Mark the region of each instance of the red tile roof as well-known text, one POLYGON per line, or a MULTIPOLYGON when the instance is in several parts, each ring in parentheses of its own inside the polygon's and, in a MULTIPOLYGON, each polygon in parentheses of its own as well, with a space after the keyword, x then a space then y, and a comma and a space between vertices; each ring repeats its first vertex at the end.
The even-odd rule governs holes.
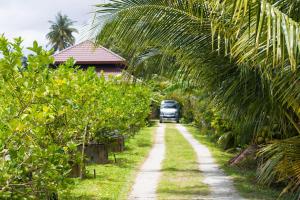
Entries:
POLYGON ((101 46, 99 47, 95 47, 94 43, 88 40, 63 50, 58 53, 54 55, 55 61, 55 63, 60 63, 64 62, 69 58, 74 58, 76 62, 76 64, 125 64, 125 59, 113 52, 101 46))

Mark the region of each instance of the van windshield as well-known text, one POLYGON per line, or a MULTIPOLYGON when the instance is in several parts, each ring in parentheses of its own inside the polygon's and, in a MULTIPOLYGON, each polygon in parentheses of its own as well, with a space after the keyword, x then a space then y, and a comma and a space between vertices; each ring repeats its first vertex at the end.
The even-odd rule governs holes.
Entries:
POLYGON ((164 104, 160 107, 165 108, 175 108, 176 110, 177 106, 176 104, 164 104))

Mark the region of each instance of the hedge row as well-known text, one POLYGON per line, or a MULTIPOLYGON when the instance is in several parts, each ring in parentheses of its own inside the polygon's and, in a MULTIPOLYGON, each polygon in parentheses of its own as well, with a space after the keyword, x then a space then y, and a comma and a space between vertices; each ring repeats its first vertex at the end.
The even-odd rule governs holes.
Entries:
POLYGON ((149 113, 150 97, 150 91, 143 86, 129 83, 117 78, 106 79, 97 75, 93 68, 84 71, 73 67, 75 63, 71 60, 55 69, 48 68, 54 62, 51 52, 44 51, 36 42, 29 50, 33 52, 28 58, 28 62, 25 66, 21 61, 23 57, 20 38, 11 43, 5 37, 0 37, 0 72, 0 195, 0 199, 51 199, 56 192, 67 188, 70 184, 69 173, 71 169, 71 163, 83 161, 77 150, 78 145, 90 142, 105 142, 113 133, 122 134, 134 134, 139 128, 143 126, 149 113))

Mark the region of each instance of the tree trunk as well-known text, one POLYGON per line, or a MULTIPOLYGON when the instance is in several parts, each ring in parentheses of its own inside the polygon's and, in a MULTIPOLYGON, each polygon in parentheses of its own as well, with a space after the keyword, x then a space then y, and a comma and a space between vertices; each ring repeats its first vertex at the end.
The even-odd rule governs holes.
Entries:
POLYGON ((87 132, 87 127, 86 125, 84 132, 82 144, 82 150, 80 170, 80 179, 83 179, 85 175, 85 159, 84 161, 85 153, 85 148, 87 132))
POLYGON ((239 154, 230 160, 229 163, 232 167, 234 165, 239 165, 241 163, 245 160, 249 158, 251 159, 255 159, 255 156, 257 151, 259 147, 257 145, 253 144, 254 145, 249 145, 246 149, 242 150, 239 154))

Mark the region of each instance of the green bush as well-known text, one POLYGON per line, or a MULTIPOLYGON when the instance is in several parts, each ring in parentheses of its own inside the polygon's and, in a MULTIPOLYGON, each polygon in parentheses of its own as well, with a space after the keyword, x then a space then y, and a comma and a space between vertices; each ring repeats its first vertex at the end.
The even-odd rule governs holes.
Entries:
POLYGON ((150 98, 150 90, 138 84, 133 85, 120 79, 112 78, 106 80, 103 75, 100 79, 93 68, 84 71, 74 68, 74 61, 70 60, 56 69, 48 68, 54 61, 51 53, 44 50, 35 42, 33 47, 28 49, 33 52, 28 58, 27 66, 22 65, 21 61, 22 55, 21 38, 11 42, 0 36, 0 54, 4 56, 0 60, 0 172, 0 199, 49 199, 54 197, 57 191, 66 189, 71 182, 68 176, 71 169, 70 163, 83 161, 77 152, 77 145, 92 141, 105 142, 114 133, 123 134, 133 134, 144 125, 149 112, 150 98))

